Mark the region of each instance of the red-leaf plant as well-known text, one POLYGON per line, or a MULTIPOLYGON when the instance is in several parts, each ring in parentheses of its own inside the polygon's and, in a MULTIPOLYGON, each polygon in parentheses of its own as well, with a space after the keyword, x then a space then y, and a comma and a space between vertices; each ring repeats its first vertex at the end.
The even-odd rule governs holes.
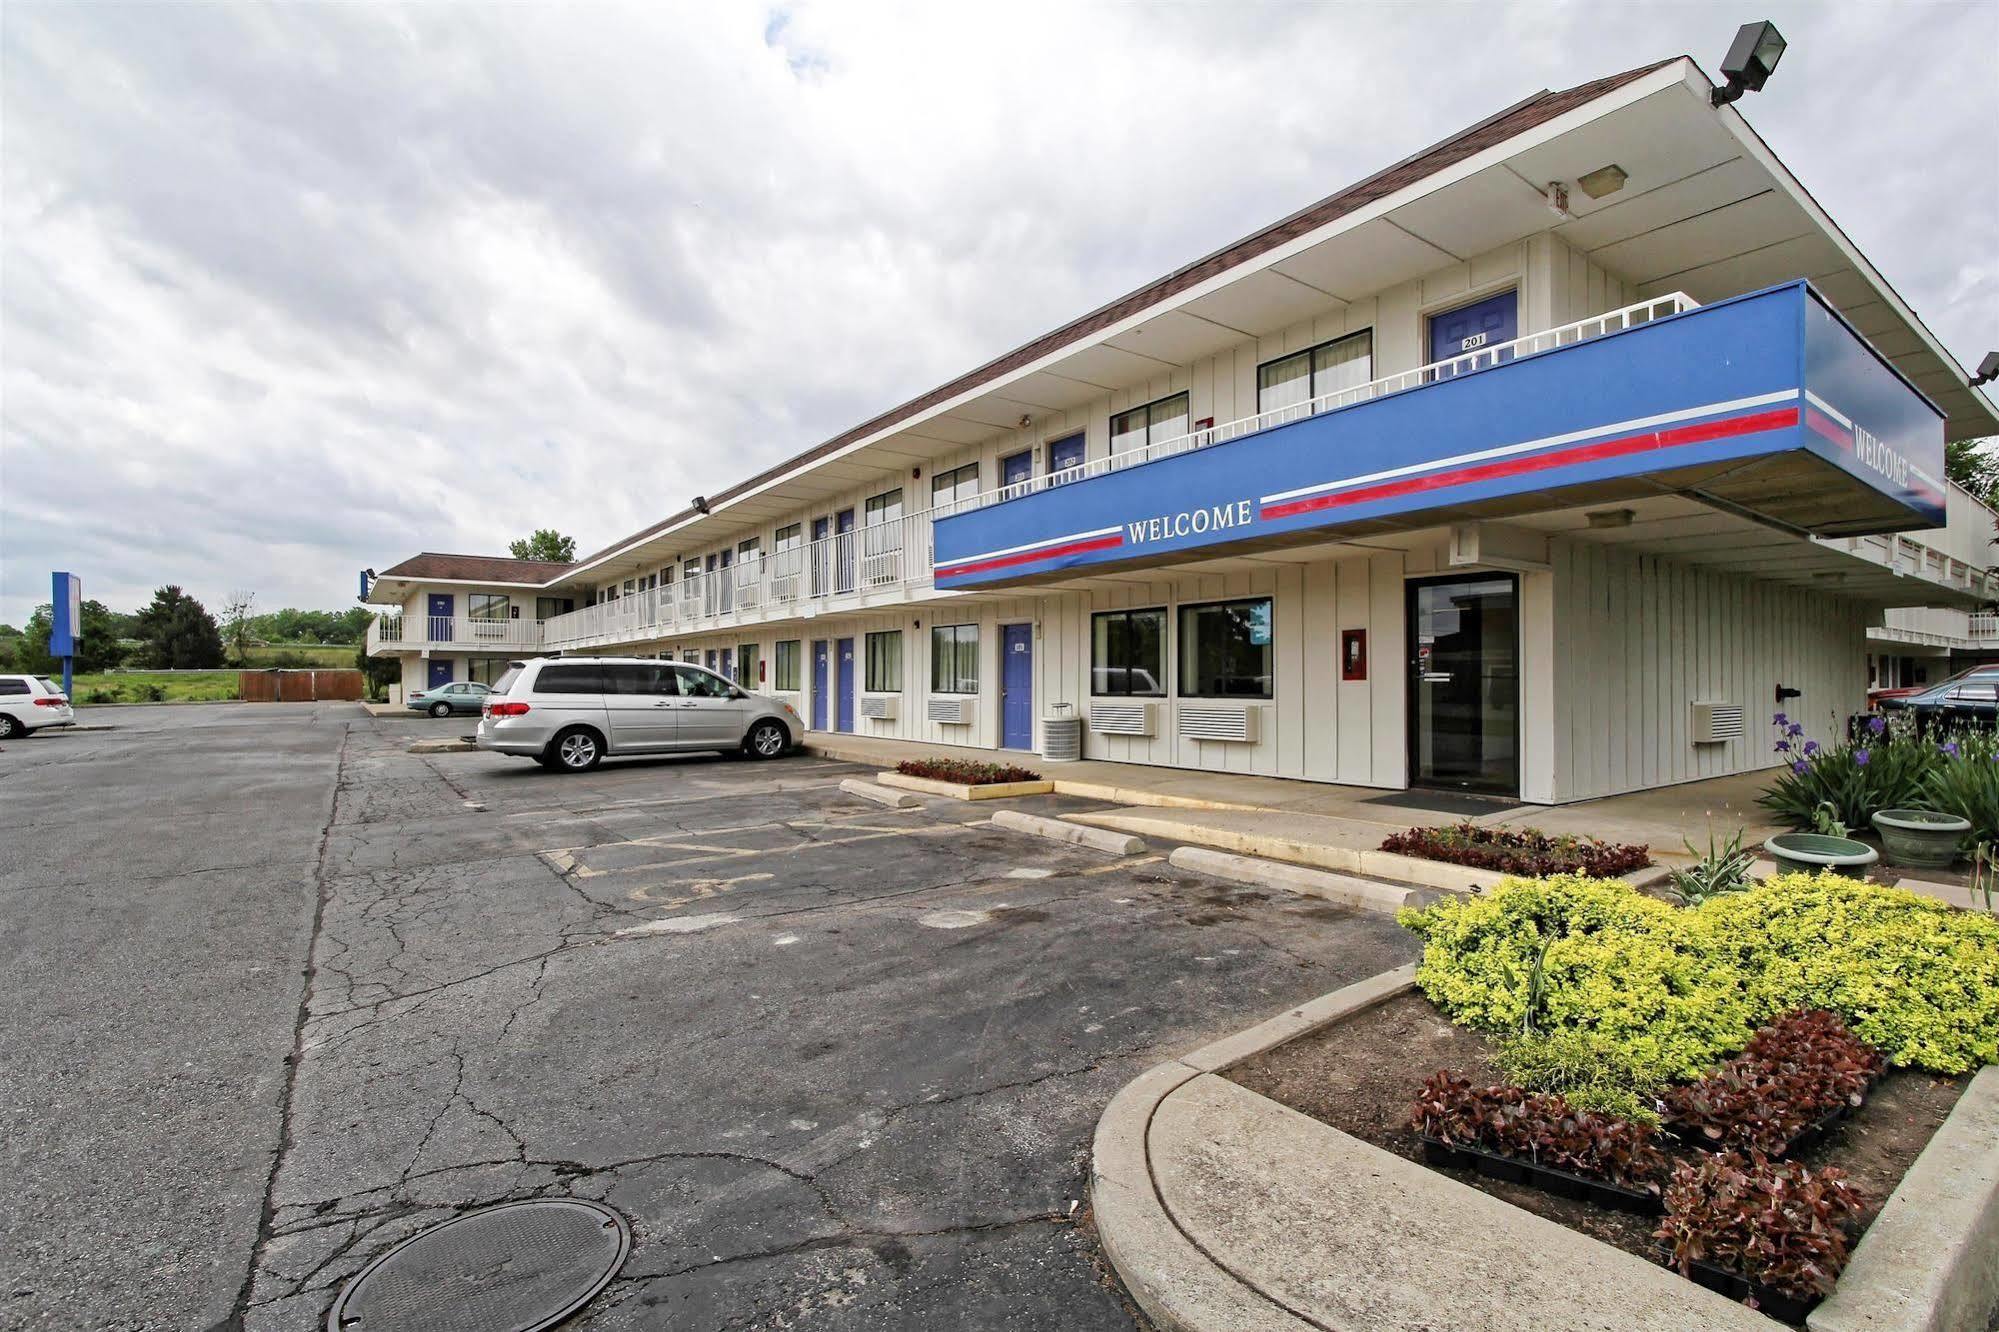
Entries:
POLYGON ((1381 850, 1526 876, 1580 873, 1595 877, 1613 877, 1650 864, 1649 852, 1642 846, 1607 843, 1596 838, 1566 834, 1552 836, 1534 828, 1494 828, 1468 822, 1444 827, 1418 827, 1389 835, 1381 844, 1381 850))
POLYGON ((1866 1199, 1835 1166, 1813 1170, 1797 1162, 1773 1162, 1756 1152, 1747 1157, 1732 1152, 1710 1155, 1676 1167, 1664 1195, 1667 1216, 1654 1234, 1669 1249, 1670 1263, 1687 1276, 1694 1261, 1710 1263, 1793 1299, 1808 1300, 1829 1294, 1850 1253, 1849 1227, 1866 1211, 1866 1199))
POLYGON ((1857 1106, 1886 1063, 1881 1052, 1854 1037, 1837 1015, 1823 1010, 1796 1010, 1760 1028, 1742 1052, 1696 1083, 1669 1089, 1662 1099, 1666 1120, 1691 1139, 1710 1146, 1780 1155, 1801 1132, 1843 1106, 1857 1106))
POLYGON ((1473 1087, 1469 1079, 1441 1070, 1425 1081, 1412 1110, 1411 1124, 1419 1133, 1453 1146, 1476 1148, 1641 1192, 1659 1193, 1668 1175, 1669 1160, 1654 1143, 1653 1127, 1573 1108, 1560 1095, 1528 1092, 1515 1086, 1473 1087))
POLYGON ((1016 766, 961 759, 901 760, 895 770, 904 775, 966 785, 994 784, 1036 781, 1040 779, 1037 772, 1016 766))

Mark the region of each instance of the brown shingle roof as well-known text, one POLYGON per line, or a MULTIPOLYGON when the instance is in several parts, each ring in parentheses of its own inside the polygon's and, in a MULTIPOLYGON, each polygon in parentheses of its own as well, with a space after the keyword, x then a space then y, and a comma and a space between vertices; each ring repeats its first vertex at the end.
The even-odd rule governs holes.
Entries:
MULTIPOLYGON (((1556 92, 1542 91, 1366 179, 998 357, 973 370, 757 474, 707 499, 711 505, 731 500, 804 463, 814 461, 1112 325, 1235 266, 1286 243, 1512 137, 1626 85, 1684 57, 1674 57, 1556 92)), ((691 506, 582 558, 586 564, 696 515, 691 506)))
POLYGON ((576 567, 573 563, 514 559, 503 557, 424 552, 382 571, 377 577, 413 580, 431 579, 526 584, 543 584, 560 577, 576 567))

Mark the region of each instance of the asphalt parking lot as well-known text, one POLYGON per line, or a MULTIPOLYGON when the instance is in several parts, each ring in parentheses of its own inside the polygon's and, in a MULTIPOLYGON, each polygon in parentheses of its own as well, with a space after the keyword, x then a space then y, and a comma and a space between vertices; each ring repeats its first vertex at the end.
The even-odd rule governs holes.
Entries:
MULTIPOLYGON (((466 720, 374 719, 349 706, 92 710, 119 730, 10 743, 0 755, 0 789, 26 818, 0 869, 7 905, 0 951, 6 1169, 16 1184, 0 1201, 7 1327, 310 1329, 321 1325, 339 1284, 388 1245, 469 1205, 547 1194, 598 1198, 630 1217, 636 1242, 619 1279, 572 1324, 581 1328, 1131 1328, 1137 1318, 1103 1266, 1087 1221, 1087 1152, 1094 1121, 1116 1089, 1156 1060, 1414 955, 1388 918, 1219 884, 1172 871, 1159 848, 1125 860, 990 828, 985 807, 940 800, 894 812, 840 794, 837 782, 864 769, 799 756, 770 764, 700 758, 614 763, 578 778, 486 754, 409 755, 410 739, 469 730, 466 720)), ((1081 808, 1044 797, 1016 808, 1081 808)))

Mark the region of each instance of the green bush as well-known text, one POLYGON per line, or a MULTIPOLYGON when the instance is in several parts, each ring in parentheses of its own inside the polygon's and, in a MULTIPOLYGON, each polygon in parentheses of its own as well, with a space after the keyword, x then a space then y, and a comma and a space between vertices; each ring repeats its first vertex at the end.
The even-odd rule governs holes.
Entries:
MULTIPOLYGON (((1756 1024, 1796 1008, 1829 1008, 1897 1064, 1953 1074, 1999 1059, 1999 921, 1907 892, 1837 876, 1794 874, 1682 909, 1644 896, 1621 882, 1566 878, 1506 881, 1483 894, 1402 913, 1401 921, 1425 940, 1417 982, 1442 1012, 1463 1025, 1501 1037, 1575 1037, 1605 1065, 1607 1083, 1648 1098, 1666 1080, 1692 1078, 1746 1044, 1756 1024)), ((1575 1060, 1576 1050, 1526 1047, 1501 1053, 1521 1063, 1575 1060)))
POLYGON ((1961 816, 1973 824, 1967 839, 1971 842, 1999 843, 1999 734, 1989 731, 1972 731, 1944 741, 1939 749, 1939 760, 1930 773, 1923 791, 1925 807, 1961 816))
POLYGON ((1778 731, 1774 752, 1787 764, 1758 802, 1797 828, 1811 827, 1821 804, 1828 804, 1851 832, 1865 831, 1878 810, 1920 805, 1932 775, 1945 757, 1937 745, 1917 735, 1913 726, 1899 721, 1893 725, 1876 716, 1856 736, 1826 744, 1804 737, 1803 727, 1780 712, 1772 719, 1778 731))
POLYGON ((1664 1081, 1657 1069, 1626 1064, 1628 1054, 1622 1045, 1587 1031, 1565 1030, 1547 1034, 1524 1035, 1504 1042, 1495 1056, 1496 1065, 1512 1083, 1528 1090, 1560 1095, 1574 1108, 1648 1124, 1656 1124, 1659 1116, 1650 1101, 1635 1088, 1650 1088, 1664 1081))

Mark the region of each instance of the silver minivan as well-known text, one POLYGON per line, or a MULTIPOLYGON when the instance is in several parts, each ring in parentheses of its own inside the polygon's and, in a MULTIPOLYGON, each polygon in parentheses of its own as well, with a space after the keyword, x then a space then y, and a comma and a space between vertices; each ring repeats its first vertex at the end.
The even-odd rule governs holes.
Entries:
POLYGON ((696 665, 651 659, 562 657, 515 662, 494 684, 482 710, 476 741, 481 749, 533 758, 551 770, 577 772, 592 769, 606 756, 695 751, 741 752, 765 760, 783 755, 803 738, 804 724, 790 704, 747 692, 720 675, 696 665))

